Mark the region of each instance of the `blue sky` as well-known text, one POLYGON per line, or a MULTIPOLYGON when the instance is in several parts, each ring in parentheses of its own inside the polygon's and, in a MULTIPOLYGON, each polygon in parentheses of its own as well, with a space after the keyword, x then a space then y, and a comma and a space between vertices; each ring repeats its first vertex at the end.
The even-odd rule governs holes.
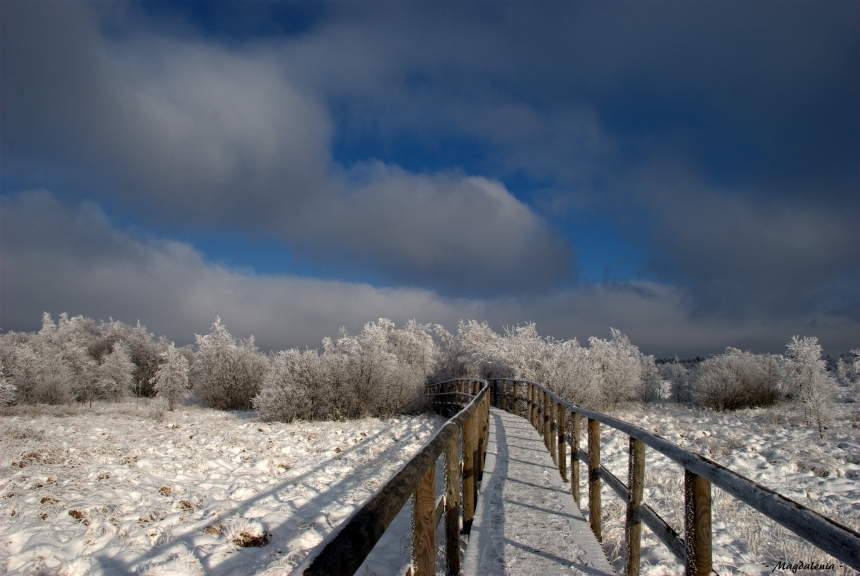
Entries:
POLYGON ((487 320, 496 329, 534 321, 542 334, 583 340, 618 327, 647 353, 687 356, 720 352, 727 346, 780 353, 793 335, 817 336, 833 355, 860 346, 860 47, 857 2, 332 2, 77 2, 9 0, 2 5, 0 231, 0 329, 37 330, 42 311, 140 322, 182 345, 207 330, 217 314, 237 336, 254 334, 263 349, 319 345, 320 338, 383 317, 455 326, 459 319, 487 320))

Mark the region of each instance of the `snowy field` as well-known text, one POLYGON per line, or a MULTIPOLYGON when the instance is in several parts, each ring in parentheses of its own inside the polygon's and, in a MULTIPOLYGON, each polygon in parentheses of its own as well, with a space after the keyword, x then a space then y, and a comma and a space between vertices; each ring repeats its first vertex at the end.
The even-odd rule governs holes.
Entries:
MULTIPOLYGON (((785 408, 751 409, 725 413, 696 410, 675 405, 633 405, 611 413, 614 417, 630 422, 717 462, 762 485, 798 502, 855 530, 860 531, 860 404, 834 404, 834 423, 821 441, 817 429, 797 425, 785 408)), ((833 563, 836 569, 820 572, 828 575, 856 573, 793 535, 761 514, 716 488, 712 488, 714 569, 719 574, 771 574, 778 561, 833 563)), ((644 500, 683 535, 683 468, 653 450, 646 448, 646 474, 644 500)), ((604 484, 602 488, 604 548, 619 574, 623 571, 624 505, 614 492, 604 484)), ((653 576, 682 574, 684 566, 644 527, 642 547, 642 573, 653 576)), ((626 436, 602 426, 601 462, 616 476, 626 482, 628 441, 626 436)), ((587 493, 582 474, 583 504, 587 510, 587 493)))
MULTIPOLYGON (((398 419, 286 424, 259 422, 252 413, 231 413, 186 406, 175 412, 162 412, 132 403, 95 405, 93 410, 64 406, 51 409, 54 415, 27 413, 3 416, 0 455, 0 571, 11 574, 272 574, 285 574, 392 475, 445 421, 435 416, 403 417, 398 419)), ((408 534, 388 540, 389 549, 374 552, 409 561, 408 534)), ((388 573, 392 568, 370 564, 362 572, 388 573)))

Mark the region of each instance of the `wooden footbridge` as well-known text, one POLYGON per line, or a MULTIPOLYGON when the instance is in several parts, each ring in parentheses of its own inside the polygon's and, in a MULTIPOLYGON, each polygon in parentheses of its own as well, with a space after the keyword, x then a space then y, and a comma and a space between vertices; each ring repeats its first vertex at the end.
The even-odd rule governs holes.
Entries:
POLYGON ((601 547, 601 482, 605 482, 627 504, 624 574, 638 575, 642 524, 646 524, 659 540, 685 564, 687 574, 711 574, 711 484, 747 504, 850 567, 860 571, 860 537, 858 533, 717 464, 631 424, 569 404, 538 383, 521 380, 457 379, 427 386, 427 395, 435 411, 450 419, 415 456, 365 504, 323 541, 293 573, 309 575, 354 574, 406 502, 412 497, 412 562, 406 573, 414 576, 436 574, 438 565, 446 574, 615 574, 601 547), (645 446, 683 465, 685 477, 685 523, 682 536, 643 501, 645 446), (629 470, 626 484, 600 464, 600 425, 616 429, 629 436, 629 470), (444 453, 444 490, 437 495, 436 463, 444 453), (583 471, 587 493, 588 522, 580 510, 583 471), (444 542, 437 542, 437 528, 444 519, 444 542), (580 449, 582 423, 586 430, 586 450, 580 449))

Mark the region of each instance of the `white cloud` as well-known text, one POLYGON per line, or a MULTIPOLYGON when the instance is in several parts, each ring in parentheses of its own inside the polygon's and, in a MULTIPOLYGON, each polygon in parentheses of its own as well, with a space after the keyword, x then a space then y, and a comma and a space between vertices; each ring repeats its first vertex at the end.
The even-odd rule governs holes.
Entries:
POLYGON ((49 192, 37 191, 2 198, 0 237, 4 249, 0 279, 0 325, 5 330, 36 330, 43 311, 142 322, 151 330, 183 344, 193 341, 193 333, 205 333, 218 314, 236 336, 254 335, 263 349, 318 346, 323 336, 334 336, 342 325, 356 333, 364 323, 386 316, 400 323, 412 318, 425 323, 440 323, 454 331, 459 319, 487 320, 497 329, 536 320, 540 332, 561 338, 607 336, 610 326, 621 329, 646 351, 678 355, 718 352, 728 345, 778 352, 793 334, 815 335, 838 353, 855 346, 856 326, 839 316, 793 317, 775 321, 752 315, 742 322, 691 317, 688 297, 682 290, 655 283, 583 286, 535 298, 445 298, 430 290, 407 288, 378 288, 366 284, 274 275, 247 274, 207 262, 197 250, 185 243, 134 238, 114 227, 96 205, 86 203, 72 209, 62 206, 49 192))

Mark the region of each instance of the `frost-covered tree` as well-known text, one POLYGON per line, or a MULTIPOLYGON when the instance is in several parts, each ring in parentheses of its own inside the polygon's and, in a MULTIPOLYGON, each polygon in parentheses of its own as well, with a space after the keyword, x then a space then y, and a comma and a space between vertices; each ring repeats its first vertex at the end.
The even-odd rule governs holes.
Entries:
POLYGON ((162 355, 164 362, 153 377, 153 388, 158 396, 167 400, 169 410, 173 412, 175 404, 181 397, 188 386, 189 363, 183 354, 171 343, 167 349, 162 355))
POLYGON ((113 345, 111 352, 103 358, 102 362, 98 369, 98 378, 100 391, 114 402, 118 401, 131 391, 133 379, 134 366, 131 360, 127 344, 118 342, 113 345))
POLYGON ((641 382, 640 395, 641 399, 646 402, 650 402, 663 399, 665 392, 664 385, 664 381, 655 363, 654 357, 650 355, 640 355, 641 369, 641 374, 640 378, 641 382))
POLYGON ((419 372, 426 378, 431 374, 437 361, 438 349, 433 339, 430 325, 423 325, 413 319, 409 321, 403 329, 396 329, 393 322, 386 326, 387 336, 391 349, 399 363, 406 365, 419 372))
POLYGON ((677 403, 690 400, 690 392, 689 388, 690 382, 690 374, 687 368, 676 356, 674 362, 665 362, 659 366, 660 376, 669 383, 669 394, 677 403))
POLYGON ((135 327, 131 328, 126 326, 122 337, 128 347, 131 359, 134 364, 133 383, 135 394, 139 397, 152 397, 156 393, 154 389, 154 378, 161 365, 163 356, 166 352, 168 345, 165 338, 155 339, 153 334, 148 332, 146 328, 138 321, 135 327))
POLYGON ((516 378, 540 382, 556 393, 576 404, 593 409, 614 406, 621 401, 634 399, 642 394, 643 377, 656 386, 653 369, 649 369, 649 360, 619 331, 612 329, 612 340, 589 339, 590 347, 584 348, 575 340, 564 341, 541 337, 533 323, 505 330, 505 335, 499 335, 486 324, 473 321, 459 323, 457 334, 453 335, 437 325, 436 332, 441 341, 439 360, 434 378, 438 381, 463 376, 486 378, 516 378))
POLYGON ((9 383, 16 388, 18 402, 28 403, 62 404, 74 400, 71 384, 74 374, 73 368, 63 348, 59 346, 56 336, 57 330, 49 315, 45 314, 43 318, 43 327, 38 334, 24 334, 13 337, 5 360, 9 383))
POLYGON ((252 406, 252 399, 258 394, 268 366, 267 358, 258 352, 252 336, 244 341, 236 341, 217 317, 211 333, 205 336, 196 335, 197 351, 190 372, 190 381, 192 389, 204 405, 222 410, 249 410, 252 406))
POLYGON ((826 370, 826 364, 822 357, 822 349, 816 337, 802 337, 794 336, 787 346, 787 362, 786 381, 788 395, 800 408, 808 424, 817 424, 819 433, 823 439, 823 428, 829 422, 835 390, 835 383, 826 370))
POLYGON ((0 374, 0 406, 7 406, 12 404, 15 402, 17 395, 17 388, 9 381, 5 375, 0 374))
POLYGON ((598 381, 602 400, 601 404, 603 409, 616 407, 618 403, 636 398, 641 388, 641 354, 636 346, 631 343, 626 335, 622 334, 618 329, 610 328, 612 337, 609 341, 593 337, 589 338, 590 350, 590 358, 595 377, 598 381))
POLYGON ((837 377, 843 384, 852 388, 855 402, 860 402, 860 349, 856 349, 849 352, 845 357, 840 357, 837 367, 837 377))
POLYGON ((116 345, 120 344, 131 363, 134 383, 144 378, 146 387, 134 386, 143 394, 150 385, 148 380, 156 373, 161 351, 167 348, 163 340, 156 343, 140 324, 132 328, 118 321, 100 322, 81 316, 70 317, 65 313, 61 314, 58 323, 54 323, 49 313, 43 313, 41 329, 36 333, 10 333, 0 336, 0 372, 16 390, 16 402, 66 403, 76 400, 87 402, 102 396, 121 397, 127 390, 125 379, 121 375, 128 365, 118 357, 111 357, 116 345))
POLYGON ((540 381, 545 383, 554 392, 576 405, 591 409, 598 409, 601 405, 602 397, 600 389, 600 382, 595 376, 590 357, 590 350, 579 345, 576 339, 566 341, 556 340, 548 340, 548 351, 546 364, 541 367, 540 381))

